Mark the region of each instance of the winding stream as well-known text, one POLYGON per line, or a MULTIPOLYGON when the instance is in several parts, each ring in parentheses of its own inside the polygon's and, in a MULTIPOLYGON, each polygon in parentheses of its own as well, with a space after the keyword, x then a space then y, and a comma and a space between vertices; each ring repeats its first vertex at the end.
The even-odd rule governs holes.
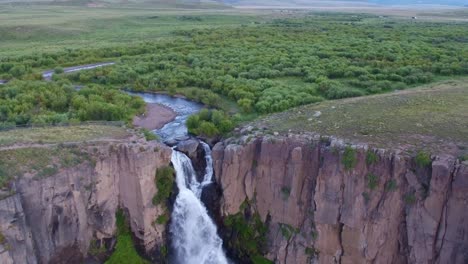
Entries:
MULTIPOLYGON (((223 241, 218 235, 216 226, 208 214, 206 207, 201 200, 201 196, 204 188, 213 182, 213 160, 211 154, 211 150, 208 144, 200 142, 204 150, 206 166, 204 175, 201 182, 197 181, 197 176, 190 159, 184 154, 174 149, 172 153, 171 161, 176 173, 176 182, 179 192, 174 203, 171 219, 170 231, 174 255, 173 263, 182 264, 227 264, 228 262, 222 247, 223 241)), ((140 96, 148 103, 158 103, 168 107, 175 111, 177 115, 176 119, 155 132, 165 141, 182 139, 188 137, 188 132, 185 122, 190 115, 199 111, 203 105, 181 98, 175 98, 167 95, 147 93, 135 93, 127 92, 130 94, 140 96)))
POLYGON ((165 125, 160 129, 153 131, 165 142, 176 140, 180 140, 187 139, 188 135, 188 131, 185 123, 189 116, 196 113, 202 109, 203 105, 183 98, 173 97, 163 94, 148 93, 134 92, 126 92, 131 95, 139 96, 147 103, 155 103, 163 105, 173 110, 177 115, 175 119, 165 125))
MULTIPOLYGON (((223 241, 218 235, 216 225, 210 217, 205 206, 201 200, 201 195, 204 187, 212 183, 213 175, 213 162, 209 145, 204 142, 200 142, 204 150, 206 166, 204 176, 201 182, 198 181, 191 160, 184 154, 174 149, 172 153, 171 161, 176 173, 176 182, 179 192, 175 200, 171 217, 170 231, 174 257, 173 262, 177 264, 227 264, 228 262, 222 247, 223 241)), ((189 116, 199 111, 203 106, 198 103, 184 99, 161 94, 148 93, 126 92, 131 95, 140 96, 147 103, 157 103, 170 108, 178 115, 175 119, 154 132, 159 135, 164 142, 188 139, 188 131, 185 123, 189 116)), ((65 73, 100 67, 115 64, 113 63, 97 63, 97 64, 77 66, 63 69, 65 73)), ((43 79, 51 80, 54 70, 43 72, 43 79)))

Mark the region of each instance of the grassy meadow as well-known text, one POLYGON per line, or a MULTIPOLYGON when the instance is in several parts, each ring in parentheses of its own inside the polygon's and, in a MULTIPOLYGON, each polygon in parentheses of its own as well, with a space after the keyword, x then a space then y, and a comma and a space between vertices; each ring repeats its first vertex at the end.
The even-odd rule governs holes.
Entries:
POLYGON ((256 127, 265 127, 272 131, 283 133, 293 132, 300 133, 313 131, 325 135, 331 135, 366 143, 379 147, 407 150, 427 149, 434 153, 451 153, 465 157, 468 153, 468 78, 464 78, 457 80, 447 80, 409 90, 386 94, 324 102, 300 107, 270 116, 255 123, 256 127))
POLYGON ((212 112, 193 118, 191 126, 196 133, 207 136, 225 134, 237 124, 256 117, 287 110, 299 106, 347 98, 389 93, 430 84, 443 80, 459 79, 468 76, 468 24, 465 11, 450 10, 438 13, 438 19, 429 20, 435 15, 434 11, 421 13, 422 19, 415 20, 403 12, 383 16, 379 13, 338 13, 303 10, 240 10, 221 6, 205 1, 201 5, 173 4, 167 1, 149 2, 88 2, 72 1, 48 3, 39 1, 33 4, 17 3, 0 4, 0 79, 10 81, 0 87, 0 126, 92 120, 128 120, 142 109, 141 102, 119 94, 119 90, 148 91, 182 95, 225 113, 212 112), (63 67, 104 61, 117 62, 112 66, 62 75, 63 67), (56 73, 51 83, 42 82, 41 72, 46 69, 55 69, 56 73), (86 87, 78 92, 72 88, 76 83, 86 87))
POLYGON ((83 49, 132 45, 138 43, 150 41, 156 41, 162 38, 170 37, 174 31, 226 26, 236 26, 262 19, 252 15, 232 14, 224 10, 185 9, 163 8, 151 5, 121 8, 113 6, 104 8, 92 8, 81 6, 53 6, 49 5, 13 6, 0 4, 0 57, 26 55, 41 52, 51 53, 63 51, 69 49, 83 49), (184 15, 188 16, 199 15, 203 16, 203 21, 194 21, 184 18, 184 15))

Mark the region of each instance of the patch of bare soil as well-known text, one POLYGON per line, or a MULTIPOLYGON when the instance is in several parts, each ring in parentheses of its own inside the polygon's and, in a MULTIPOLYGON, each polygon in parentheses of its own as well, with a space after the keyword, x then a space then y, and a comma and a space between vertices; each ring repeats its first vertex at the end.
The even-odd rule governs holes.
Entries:
POLYGON ((134 117, 133 121, 133 125, 137 127, 141 127, 149 130, 153 130, 161 128, 166 124, 172 121, 176 118, 176 114, 173 110, 168 107, 158 104, 152 103, 148 103, 146 107, 146 112, 142 115, 134 117))

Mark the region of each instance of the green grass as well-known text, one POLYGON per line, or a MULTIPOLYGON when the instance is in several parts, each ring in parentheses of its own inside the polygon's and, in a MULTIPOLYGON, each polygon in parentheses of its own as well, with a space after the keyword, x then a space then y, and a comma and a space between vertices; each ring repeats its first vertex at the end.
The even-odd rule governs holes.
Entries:
MULTIPOLYGON (((104 8, 91 8, 76 6, 52 6, 48 5, 32 6, 18 6, 0 5, 0 46, 0 56, 32 54, 40 50, 44 52, 51 52, 64 51, 68 49, 74 49, 108 47, 120 45, 130 45, 147 41, 156 41, 162 38, 170 37, 175 30, 186 30, 245 24, 259 19, 251 15, 219 15, 220 11, 206 10, 190 10, 176 9, 172 10, 162 9, 150 5, 127 8, 110 7, 104 8), (196 21, 180 19, 184 15, 188 15, 200 17, 202 21, 196 21)), ((61 66, 71 65, 76 62, 68 62, 61 66)))
POLYGON ((423 147, 427 149, 440 152, 456 143, 462 148, 466 148, 468 140, 468 92, 468 79, 463 78, 458 80, 444 81, 410 90, 388 94, 323 102, 299 107, 280 113, 267 116, 253 123, 258 127, 263 127, 280 132, 306 132, 311 131, 326 135, 332 135, 355 141, 365 142, 380 147, 392 147, 400 146, 406 148, 423 147), (318 117, 312 116, 319 110, 322 114, 318 117))
POLYGON ((0 188, 5 187, 13 180, 17 177, 26 174, 41 178, 51 176, 60 171, 60 169, 72 167, 86 161, 92 161, 89 154, 77 147, 68 147, 56 146, 58 147, 44 148, 25 148, 0 151, 0 188))
POLYGON ((145 137, 146 140, 149 141, 158 140, 159 137, 151 131, 147 129, 143 129, 145 128, 141 129, 142 132, 145 137))
POLYGON ((7 131, 0 131, 0 146, 16 144, 40 143, 44 144, 86 141, 105 139, 122 139, 128 137, 129 135, 125 128, 113 126, 91 125, 76 125, 78 126, 64 127, 49 127, 25 129, 18 129, 7 131))
POLYGON ((117 243, 114 251, 110 258, 104 263, 109 264, 125 264, 129 263, 136 264, 147 264, 151 263, 140 257, 134 246, 130 229, 123 213, 120 209, 116 214, 117 234, 117 243))

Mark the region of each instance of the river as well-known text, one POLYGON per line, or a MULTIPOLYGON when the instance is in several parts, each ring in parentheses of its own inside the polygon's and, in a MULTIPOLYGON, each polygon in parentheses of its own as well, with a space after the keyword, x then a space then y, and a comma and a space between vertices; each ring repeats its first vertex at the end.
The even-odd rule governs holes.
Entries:
MULTIPOLYGON (((206 208, 201 199, 201 195, 205 187, 213 182, 213 162, 209 145, 203 142, 200 142, 204 150, 206 166, 204 176, 200 183, 197 179, 196 173, 193 167, 192 162, 185 154, 174 149, 172 155, 171 161, 176 173, 176 182, 179 192, 174 203, 173 210, 171 217, 170 233, 174 251, 172 262, 179 264, 228 264, 227 259, 223 251, 221 238, 217 235, 217 227, 209 216, 206 208)), ((188 137, 188 131, 185 123, 188 117, 197 112, 203 107, 202 105, 186 99, 173 97, 161 94, 126 92, 132 95, 141 96, 146 103, 156 103, 161 104, 170 108, 177 113, 177 117, 160 129, 154 131, 165 142, 176 140, 182 140, 188 137)))
MULTIPOLYGON (((213 183, 213 163, 210 147, 205 142, 200 142, 204 150, 206 166, 204 176, 200 183, 197 179, 191 160, 183 153, 173 149, 171 160, 176 173, 176 182, 179 192, 174 203, 170 226, 171 241, 174 252, 172 262, 179 264, 227 264, 228 262, 222 247, 223 241, 218 235, 216 225, 210 217, 206 208, 201 199, 201 194, 206 186, 213 183)), ((177 114, 176 118, 159 129, 154 131, 164 142, 188 139, 189 135, 185 123, 189 116, 201 110, 203 105, 183 98, 179 98, 161 94, 134 92, 125 92, 131 95, 140 96, 147 103, 157 103, 170 108, 177 114)), ((66 73, 106 66, 114 63, 97 63, 97 64, 77 66, 63 69, 66 73)), ((43 79, 51 80, 54 70, 43 72, 43 79)))
POLYGON ((146 103, 155 103, 163 105, 173 110, 177 115, 175 119, 165 125, 160 129, 153 131, 165 142, 176 141, 183 140, 188 138, 188 132, 187 128, 185 124, 189 116, 200 111, 203 107, 203 105, 183 98, 173 97, 168 95, 162 94, 151 93, 133 92, 127 92, 128 94, 138 96, 142 98, 146 103))

